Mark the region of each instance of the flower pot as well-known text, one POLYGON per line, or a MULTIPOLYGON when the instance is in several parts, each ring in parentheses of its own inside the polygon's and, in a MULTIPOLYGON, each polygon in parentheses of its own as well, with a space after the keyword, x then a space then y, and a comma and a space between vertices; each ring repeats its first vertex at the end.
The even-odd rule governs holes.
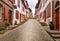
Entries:
POLYGON ((50 25, 50 30, 54 30, 54 26, 53 22, 50 22, 49 27, 50 25))

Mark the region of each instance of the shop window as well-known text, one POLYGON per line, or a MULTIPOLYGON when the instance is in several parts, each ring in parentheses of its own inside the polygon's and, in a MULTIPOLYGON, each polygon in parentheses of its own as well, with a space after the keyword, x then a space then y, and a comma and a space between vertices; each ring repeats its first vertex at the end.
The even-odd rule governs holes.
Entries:
POLYGON ((2 6, 0 6, 0 19, 2 19, 2 6))

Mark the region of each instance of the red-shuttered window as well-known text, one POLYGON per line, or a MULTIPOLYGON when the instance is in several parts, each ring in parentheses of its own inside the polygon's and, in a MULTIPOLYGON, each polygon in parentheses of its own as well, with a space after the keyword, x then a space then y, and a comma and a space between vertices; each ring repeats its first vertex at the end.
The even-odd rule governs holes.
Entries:
POLYGON ((19 19, 19 13, 20 12, 16 11, 16 19, 19 19))
POLYGON ((5 17, 4 18, 5 20, 8 19, 8 14, 9 10, 8 7, 5 7, 5 11, 4 9, 5 13, 4 15, 5 17))

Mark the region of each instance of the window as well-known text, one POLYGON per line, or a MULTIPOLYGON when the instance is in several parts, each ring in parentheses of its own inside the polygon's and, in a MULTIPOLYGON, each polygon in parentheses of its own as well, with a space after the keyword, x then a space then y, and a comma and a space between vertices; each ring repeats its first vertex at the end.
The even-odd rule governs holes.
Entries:
POLYGON ((18 6, 20 9, 20 0, 18 0, 18 6))
POLYGON ((13 11, 9 10, 9 18, 12 19, 12 12, 13 11))
POLYGON ((23 12, 24 11, 24 7, 22 7, 23 12))
POLYGON ((0 6, 0 19, 2 19, 2 6, 0 6))
POLYGON ((19 19, 19 13, 16 9, 16 19, 19 19))

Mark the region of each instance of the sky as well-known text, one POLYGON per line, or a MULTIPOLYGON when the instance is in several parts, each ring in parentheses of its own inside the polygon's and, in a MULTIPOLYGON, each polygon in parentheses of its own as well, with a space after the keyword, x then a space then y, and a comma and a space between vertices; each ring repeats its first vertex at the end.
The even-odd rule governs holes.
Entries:
POLYGON ((27 0, 30 8, 32 9, 33 17, 35 12, 35 7, 38 1, 39 0, 27 0))
MULTIPOLYGON (((33 15, 34 16, 35 11, 35 7, 38 1, 39 0, 27 0, 30 8, 32 9, 33 15)), ((42 7, 39 14, 44 11, 50 2, 52 2, 52 0, 48 0, 43 8, 42 7)))

